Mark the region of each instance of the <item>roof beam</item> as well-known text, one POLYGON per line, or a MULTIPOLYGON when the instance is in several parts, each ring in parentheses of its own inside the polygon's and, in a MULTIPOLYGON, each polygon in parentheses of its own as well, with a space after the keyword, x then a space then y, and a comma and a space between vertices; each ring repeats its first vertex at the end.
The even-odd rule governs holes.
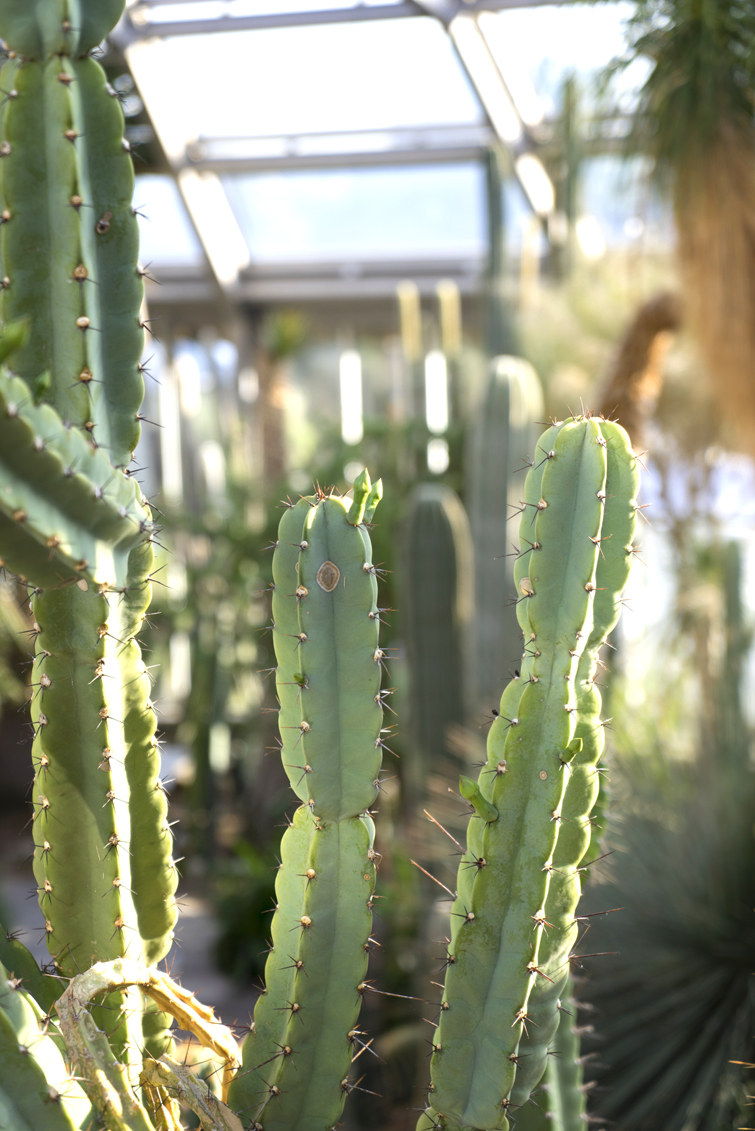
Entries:
MULTIPOLYGON (((361 4, 339 8, 236 16, 228 14, 207 19, 152 20, 149 13, 158 5, 150 0, 142 0, 128 7, 122 19, 110 37, 121 49, 138 39, 154 36, 166 37, 283 27, 304 26, 384 19, 408 18, 428 15, 428 6, 409 0, 404 0, 391 4, 361 4)), ((540 6, 555 0, 472 0, 471 4, 458 0, 441 0, 443 21, 448 22, 460 12, 471 13, 540 6)), ((167 1, 160 0, 159 7, 167 1)))

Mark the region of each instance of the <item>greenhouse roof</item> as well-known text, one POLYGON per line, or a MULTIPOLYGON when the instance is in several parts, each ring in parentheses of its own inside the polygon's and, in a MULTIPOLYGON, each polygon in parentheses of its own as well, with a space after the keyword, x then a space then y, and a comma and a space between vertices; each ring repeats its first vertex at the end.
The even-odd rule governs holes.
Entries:
POLYGON ((481 157, 496 143, 508 150, 520 188, 515 206, 547 218, 554 206, 553 188, 537 152, 566 72, 593 72, 621 50, 621 23, 631 9, 627 3, 602 6, 510 6, 511 0, 399 2, 351 5, 341 0, 267 0, 136 0, 113 37, 123 50, 177 184, 141 177, 136 197, 153 220, 145 237, 155 263, 179 269, 174 286, 187 286, 207 261, 217 282, 230 294, 262 302, 295 297, 325 286, 329 296, 388 293, 402 277, 454 277, 465 290, 476 288, 487 249, 485 186, 481 157))

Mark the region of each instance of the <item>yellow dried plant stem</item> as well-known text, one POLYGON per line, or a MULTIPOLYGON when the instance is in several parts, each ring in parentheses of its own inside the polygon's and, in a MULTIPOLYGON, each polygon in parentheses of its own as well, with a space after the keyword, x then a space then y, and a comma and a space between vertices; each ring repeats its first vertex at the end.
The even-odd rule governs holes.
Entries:
POLYGON ((61 1019, 61 1027, 67 1042, 66 1026, 75 1023, 86 1010, 94 997, 105 992, 137 986, 154 1001, 160 1010, 171 1015, 177 1022, 181 1029, 192 1033, 204 1046, 223 1059, 222 1097, 226 1098, 229 1085, 240 1063, 238 1044, 230 1030, 215 1019, 212 1009, 199 1003, 192 994, 161 972, 125 958, 106 963, 97 963, 84 973, 73 978, 56 1006, 61 1019))

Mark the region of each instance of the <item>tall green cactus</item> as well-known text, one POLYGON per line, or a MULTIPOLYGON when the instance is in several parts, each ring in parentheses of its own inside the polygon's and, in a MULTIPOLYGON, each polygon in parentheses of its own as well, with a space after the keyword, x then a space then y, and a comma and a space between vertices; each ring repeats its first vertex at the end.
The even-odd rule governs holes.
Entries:
POLYGON ((536 422, 543 418, 543 397, 539 380, 530 363, 518 358, 500 355, 492 360, 487 388, 470 435, 468 452, 469 486, 466 497, 474 550, 476 616, 475 622, 474 695, 477 705, 489 706, 495 702, 507 670, 513 668, 519 649, 519 636, 514 609, 505 599, 514 596, 513 570, 508 519, 516 510, 522 495, 526 460, 535 448, 540 431, 536 422))
MULTIPOLYGON (((127 954, 154 963, 167 952, 176 915, 173 903, 175 884, 148 677, 136 638, 150 599, 152 520, 136 482, 125 472, 139 435, 143 380, 139 365, 144 333, 140 312, 144 286, 137 263, 138 231, 131 204, 133 174, 119 103, 91 53, 121 15, 123 0, 1 0, 0 31, 9 52, 0 80, 6 98, 0 125, 4 341, 14 372, 0 375, 0 557, 32 586, 37 650, 33 679, 34 865, 48 946, 60 971, 70 976, 96 962, 127 954)), ((163 1048, 158 1014, 143 1017, 137 990, 111 995, 101 1016, 135 1080, 145 1040, 155 1052, 163 1048)))
MULTIPOLYGON (((538 964, 543 976, 537 980, 529 999, 528 1014, 532 1022, 522 1037, 520 1049, 521 1062, 511 1100, 516 1106, 525 1102, 545 1070, 548 1048, 558 1021, 555 1009, 568 978, 568 957, 577 936, 575 913, 582 889, 578 869, 590 846, 592 829, 590 815, 598 798, 600 779, 598 767, 606 743, 601 718, 601 696, 596 684, 600 650, 618 621, 621 609, 621 595, 629 578, 636 519, 637 465, 623 429, 613 422, 600 421, 600 428, 606 447, 607 469, 592 615, 592 625, 579 660, 575 685, 576 707, 575 739, 582 745, 571 761, 545 909, 546 920, 552 925, 540 942, 538 964)), ((529 554, 517 561, 515 575, 520 585, 528 567, 529 554)), ((531 602, 523 602, 521 609, 528 609, 531 602)))
POLYGON ((282 516, 274 559, 273 636, 276 653, 283 763, 296 795, 304 802, 283 837, 265 992, 256 1005, 253 1030, 243 1047, 243 1068, 230 1090, 230 1103, 268 1131, 320 1131, 337 1123, 349 1088, 349 1068, 359 1040, 354 1030, 366 982, 375 874, 374 829, 368 810, 378 792, 383 728, 376 572, 366 526, 382 493, 379 482, 372 489, 366 470, 354 482, 354 502, 321 493, 301 500, 282 516))
POLYGON ((419 790, 420 784, 432 762, 447 749, 447 729, 450 723, 464 724, 469 702, 469 648, 474 610, 474 581, 469 524, 462 502, 450 488, 440 484, 426 483, 418 486, 412 494, 405 526, 402 606, 411 677, 411 724, 417 756, 406 769, 419 790))
POLYGON ((506 1129, 510 1107, 526 1099, 544 1069, 545 1049, 536 1047, 540 1030, 557 1028, 557 994, 568 973, 568 959, 577 925, 573 912, 580 888, 577 866, 589 842, 589 814, 596 794, 595 737, 602 732, 593 682, 596 648, 614 624, 632 550, 636 481, 635 462, 625 433, 616 425, 580 417, 552 427, 543 435, 526 481, 520 526, 521 553, 514 574, 520 598, 516 611, 526 640, 521 675, 506 687, 488 742, 488 757, 477 784, 462 778, 462 791, 474 808, 458 878, 458 895, 453 907, 448 967, 432 1062, 431 1106, 420 1119, 420 1127, 506 1129), (610 463, 615 496, 609 509, 607 478, 610 463), (591 713, 584 728, 579 722, 589 703, 591 713), (597 601, 599 562, 604 586, 597 601), (523 1041, 535 1046, 526 1056, 523 1041))

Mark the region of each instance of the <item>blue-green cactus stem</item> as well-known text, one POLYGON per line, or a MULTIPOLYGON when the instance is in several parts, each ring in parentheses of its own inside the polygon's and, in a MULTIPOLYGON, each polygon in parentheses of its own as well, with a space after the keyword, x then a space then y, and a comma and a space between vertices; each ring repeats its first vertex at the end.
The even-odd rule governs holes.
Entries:
MULTIPOLYGON (((147 543, 134 549, 126 593, 111 593, 75 587, 38 594, 33 603, 39 629, 32 707, 33 724, 35 869, 48 946, 62 972, 71 975, 96 962, 128 955, 156 963, 169 949, 176 913, 173 898, 176 879, 154 735, 154 713, 149 698, 149 680, 134 637, 150 599, 151 546, 147 543)), ((143 1040, 137 1012, 126 1016, 115 1038, 134 1065, 143 1040)), ((131 998, 138 999, 138 991, 127 991, 131 998)))
POLYGON ((0 961, 12 979, 20 979, 23 990, 33 997, 44 1013, 50 1012, 54 1003, 65 989, 65 984, 59 979, 41 971, 36 961, 31 953, 15 935, 6 934, 0 924, 0 961))
POLYGON ((524 1104, 545 1070, 548 1051, 559 1021, 556 1006, 564 994, 569 971, 569 957, 578 933, 577 907, 581 892, 580 867, 591 840, 591 814, 599 793, 600 779, 598 767, 606 739, 601 716, 601 696, 596 684, 600 650, 618 621, 621 608, 621 596, 629 578, 635 530, 638 482, 637 462, 626 432, 617 424, 601 420, 599 426, 606 446, 607 466, 604 512, 597 568, 592 627, 580 660, 576 679, 577 717, 575 736, 582 743, 571 764, 545 911, 550 928, 541 943, 538 966, 543 975, 537 978, 528 1007, 533 1023, 522 1037, 516 1082, 511 1098, 515 1104, 524 1104))
MULTIPOLYGON (((115 466, 127 466, 139 437, 139 408, 144 394, 139 366, 144 334, 139 314, 144 286, 137 267, 138 231, 132 207, 133 170, 121 107, 99 64, 87 56, 88 31, 102 28, 116 6, 74 3, 64 6, 71 29, 84 26, 85 38, 68 33, 53 54, 48 45, 56 37, 49 29, 37 35, 37 53, 12 60, 0 74, 0 85, 14 91, 3 112, 0 175, 4 219, 2 241, 4 272, 1 313, 6 321, 30 319, 32 332, 15 359, 16 371, 33 389, 42 374, 50 374, 45 394, 64 420, 86 430, 104 448, 115 466)), ((0 33, 15 51, 14 32, 32 41, 35 35, 11 12, 0 16, 0 33)), ((47 20, 58 20, 57 5, 35 0, 36 30, 47 20)))
POLYGON ((532 366, 521 358, 501 356, 491 360, 488 384, 473 427, 469 432, 467 509, 469 514, 474 552, 476 616, 474 679, 476 701, 489 708, 515 655, 518 643, 514 611, 507 602, 514 593, 508 519, 514 514, 523 489, 525 459, 533 453, 540 429, 535 422, 543 419, 543 397, 539 380, 532 366))
MULTIPOLYGON (((479 788, 488 801, 492 798, 496 782, 508 769, 507 759, 501 753, 512 720, 517 719, 519 703, 524 688, 532 676, 532 666, 535 658, 528 616, 529 568, 536 541, 534 518, 538 513, 537 504, 542 497, 542 480, 545 467, 560 429, 559 425, 547 429, 537 443, 532 466, 518 493, 516 503, 521 515, 518 550, 519 554, 514 564, 513 579, 517 591, 516 615, 525 641, 519 670, 504 688, 497 713, 490 727, 487 746, 487 761, 479 780, 479 788)), ((481 821, 471 821, 468 829, 466 850, 461 859, 457 882, 458 901, 463 906, 469 906, 475 875, 484 857, 482 838, 484 827, 481 821)), ((451 918, 451 946, 464 920, 461 916, 451 918)), ((516 511, 509 518, 514 519, 516 511)))
POLYGON ((78 430, 66 428, 57 413, 49 405, 33 405, 25 382, 0 369, 0 543, 4 566, 28 579, 35 587, 53 587, 82 577, 117 588, 126 585, 129 554, 152 530, 151 517, 135 480, 114 473, 111 463, 78 430))
POLYGON ((4 966, 0 963, 0 1125, 6 1131, 76 1131, 92 1121, 92 1111, 86 1096, 77 1081, 73 1079, 53 1036, 55 1025, 43 1014, 38 1005, 4 966))
POLYGON ((308 880, 307 873, 311 841, 316 831, 314 821, 307 807, 299 807, 282 839, 280 855, 281 863, 276 875, 276 907, 271 930, 271 948, 265 968, 266 988, 255 1007, 253 1028, 243 1046, 243 1067, 231 1087, 230 1104, 246 1116, 261 1109, 268 1098, 268 1088, 274 1085, 280 1073, 282 1051, 285 1047, 289 1018, 286 1014, 295 1000, 294 991, 297 969, 298 935, 300 931, 308 880))
POLYGON ((586 1111, 583 1064, 580 1055, 580 1039, 577 1030, 576 1006, 570 992, 572 985, 570 980, 567 984, 567 997, 559 1014, 559 1019, 552 1050, 546 1069, 547 1104, 551 1131, 583 1131, 586 1123, 586 1111))
POLYGON ((167 818, 167 799, 160 777, 160 754, 155 734, 156 718, 150 696, 151 684, 136 637, 142 626, 151 597, 150 573, 153 567, 152 543, 146 542, 131 552, 126 592, 110 597, 110 618, 114 625, 113 648, 122 684, 121 696, 131 844, 130 867, 138 932, 144 961, 151 965, 164 958, 171 946, 177 913, 174 897, 179 875, 172 857, 172 836, 167 818))
POLYGON ((365 471, 355 485, 354 502, 319 493, 283 514, 273 564, 273 609, 283 760, 295 791, 306 800, 283 837, 265 990, 255 1009, 254 1029, 243 1046, 243 1067, 230 1089, 230 1103, 258 1126, 279 1131, 317 1131, 337 1124, 348 1091, 355 1025, 365 991, 375 876, 374 828, 366 810, 376 796, 381 759, 382 721, 376 573, 364 521, 377 496, 365 471))
POLYGON ((379 694, 381 676, 376 573, 371 561, 368 537, 364 528, 348 523, 348 503, 334 496, 319 499, 309 510, 305 522, 298 567, 299 595, 289 598, 298 603, 301 691, 294 758, 313 813, 324 820, 341 820, 359 815, 375 800, 382 757, 381 741, 382 711, 379 694))
POLYGON ((0 16, 0 36, 19 54, 32 60, 52 55, 84 54, 98 46, 118 21, 124 9, 124 0, 3 0, 0 16))
POLYGON ((558 431, 553 456, 543 464, 539 503, 523 512, 519 531, 539 546, 529 567, 528 614, 532 671, 519 696, 516 716, 491 728, 488 762, 480 777, 500 817, 487 823, 479 843, 469 902, 456 901, 451 914, 461 921, 452 942, 441 1013, 432 1060, 432 1113, 448 1129, 472 1127, 487 1131, 508 1126, 507 1114, 520 1036, 528 1020, 528 999, 535 981, 549 885, 570 761, 575 755, 576 696, 574 684, 580 656, 590 630, 605 489, 606 455, 597 423, 582 419, 565 422, 558 431), (491 791, 486 770, 502 763, 506 769, 493 775, 491 791))
MULTIPOLYGON (((48 948, 62 974, 70 976, 88 968, 94 961, 119 957, 140 945, 131 878, 131 830, 119 679, 110 679, 115 649, 111 648, 108 597, 75 587, 41 594, 34 599, 34 617, 39 626, 32 705, 34 781, 34 868, 48 948)), ((136 1066, 142 1038, 137 1006, 137 991, 131 991, 129 1003, 119 994, 110 995, 100 1024, 114 1031, 114 1043, 128 1064, 136 1066), (127 1006, 121 1024, 117 1024, 118 1010, 127 1006)))
MULTIPOLYGON (((284 861, 279 872, 279 908, 273 930, 274 951, 269 962, 282 976, 289 995, 280 1006, 268 1005, 265 994, 255 1012, 255 1032, 244 1047, 244 1067, 231 1092, 232 1107, 252 1105, 248 1114, 268 1131, 312 1131, 333 1126, 339 1119, 349 1087, 349 1069, 356 1050, 352 1033, 364 995, 375 876, 372 821, 368 818, 352 818, 333 823, 317 822, 306 807, 298 811, 294 827, 284 835, 284 861), (284 877, 285 870, 304 866, 300 873, 284 877), (292 894, 295 898, 284 907, 282 900, 292 894), (285 843, 290 837, 292 850, 285 843)), ((269 968, 266 972, 269 993, 272 980, 269 968)))
POLYGON ((413 490, 405 523, 402 606, 410 674, 412 739, 416 754, 409 761, 415 765, 406 766, 406 786, 416 798, 421 794, 429 769, 448 748, 448 731, 452 725, 466 724, 469 699, 470 635, 474 613, 474 577, 469 522, 459 497, 446 485, 425 482, 413 490))

